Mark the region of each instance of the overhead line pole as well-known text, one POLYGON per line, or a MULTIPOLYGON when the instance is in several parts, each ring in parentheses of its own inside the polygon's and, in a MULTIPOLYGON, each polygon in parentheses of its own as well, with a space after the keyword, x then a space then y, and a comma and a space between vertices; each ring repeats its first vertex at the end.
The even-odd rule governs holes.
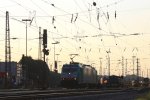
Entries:
POLYGON ((26 22, 26 57, 27 55, 27 22, 32 20, 30 19, 23 19, 21 20, 26 22))
POLYGON ((135 57, 137 56, 132 56, 133 64, 133 74, 134 76, 134 71, 135 61, 135 57))
POLYGON ((10 76, 11 72, 11 53, 10 40, 10 33, 9 20, 9 13, 10 12, 6 11, 6 28, 5 41, 5 71, 7 75, 5 81, 5 86, 6 88, 8 84, 8 80, 10 83, 10 79, 11 75, 10 76))
POLYGON ((128 72, 127 74, 128 68, 127 69, 128 64, 127 59, 126 60, 126 64, 125 68, 126 66, 125 71, 125 76, 127 76, 128 72))
POLYGON ((110 76, 110 58, 109 53, 111 53, 110 50, 108 51, 106 51, 108 56, 108 76, 110 76))
POLYGON ((41 31, 41 27, 39 27, 39 48, 38 55, 38 59, 42 60, 41 59, 42 57, 41 50, 41 41, 42 43, 41 39, 42 41, 41 31))
POLYGON ((57 42, 52 43, 54 46, 54 71, 57 72, 57 66, 56 63, 58 62, 55 61, 55 44, 59 44, 61 42, 55 41, 57 42))
POLYGON ((140 71, 139 66, 140 68, 139 63, 139 59, 137 57, 137 80, 139 84, 139 69, 140 71))
POLYGON ((102 75, 102 63, 101 59, 103 58, 99 58, 100 60, 100 64, 99 75, 103 76, 102 75))
POLYGON ((122 76, 124 76, 124 57, 122 55, 122 76))

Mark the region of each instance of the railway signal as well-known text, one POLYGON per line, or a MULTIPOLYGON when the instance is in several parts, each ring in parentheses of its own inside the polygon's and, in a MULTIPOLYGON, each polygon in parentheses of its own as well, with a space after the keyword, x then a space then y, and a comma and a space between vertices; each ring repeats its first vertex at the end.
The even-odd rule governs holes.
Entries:
POLYGON ((44 48, 47 48, 47 30, 45 28, 43 31, 43 44, 44 48))
POLYGON ((44 63, 45 61, 45 55, 49 55, 49 50, 45 48, 47 48, 47 29, 44 29, 43 32, 43 47, 44 59, 44 63))

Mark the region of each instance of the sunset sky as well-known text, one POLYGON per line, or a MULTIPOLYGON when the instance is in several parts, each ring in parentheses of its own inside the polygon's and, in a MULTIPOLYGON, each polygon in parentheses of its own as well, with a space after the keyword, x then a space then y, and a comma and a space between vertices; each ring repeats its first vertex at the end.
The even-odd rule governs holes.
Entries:
MULTIPOLYGON (((25 22, 22 22, 22 19, 31 19, 33 23, 28 23, 28 56, 32 56, 32 58, 37 59, 38 57, 38 43, 39 27, 42 27, 42 34, 44 29, 48 29, 48 48, 50 51, 48 58, 48 64, 53 66, 54 58, 54 46, 52 43, 59 41, 60 43, 55 45, 56 49, 56 54, 59 54, 58 58, 60 67, 59 66, 59 71, 63 63, 68 63, 70 60, 70 54, 79 54, 73 59, 76 61, 88 64, 92 64, 99 72, 100 60, 99 58, 103 58, 102 59, 103 74, 107 74, 107 55, 108 57, 107 51, 110 51, 109 55, 111 64, 111 74, 121 75, 121 63, 119 62, 122 58, 127 59, 128 74, 133 74, 133 62, 132 56, 136 56, 136 59, 139 58, 139 62, 141 69, 141 71, 145 72, 144 76, 146 76, 146 69, 150 69, 149 65, 150 59, 150 0, 4 0, 0 0, 0 38, 0 60, 5 62, 5 21, 6 11, 8 11, 10 20, 10 36, 19 39, 13 40, 11 38, 11 60, 18 62, 21 58, 22 54, 25 54, 25 39, 26 33, 25 26, 26 26, 25 22), (92 3, 95 2, 95 5, 92 3), (104 73, 104 69, 106 70, 104 73)), ((136 67, 136 60, 135 65, 136 67)))

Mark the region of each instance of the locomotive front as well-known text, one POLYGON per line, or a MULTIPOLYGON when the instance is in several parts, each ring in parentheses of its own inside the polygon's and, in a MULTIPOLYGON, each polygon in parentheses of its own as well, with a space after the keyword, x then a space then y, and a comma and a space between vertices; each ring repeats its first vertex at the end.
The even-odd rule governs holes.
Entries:
POLYGON ((78 64, 73 64, 75 63, 71 64, 64 64, 62 68, 61 77, 61 85, 64 87, 77 87, 78 85, 79 79, 80 74, 81 76, 81 70, 80 72, 81 69, 80 64, 76 63, 78 64))

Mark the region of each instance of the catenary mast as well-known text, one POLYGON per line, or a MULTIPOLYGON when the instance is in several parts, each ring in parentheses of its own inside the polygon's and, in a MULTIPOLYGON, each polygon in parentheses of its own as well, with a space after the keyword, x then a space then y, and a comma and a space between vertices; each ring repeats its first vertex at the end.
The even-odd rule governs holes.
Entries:
POLYGON ((9 21, 9 13, 10 12, 6 11, 6 28, 5 41, 5 70, 8 74, 9 76, 11 69, 11 53, 10 40, 10 34, 9 21))

